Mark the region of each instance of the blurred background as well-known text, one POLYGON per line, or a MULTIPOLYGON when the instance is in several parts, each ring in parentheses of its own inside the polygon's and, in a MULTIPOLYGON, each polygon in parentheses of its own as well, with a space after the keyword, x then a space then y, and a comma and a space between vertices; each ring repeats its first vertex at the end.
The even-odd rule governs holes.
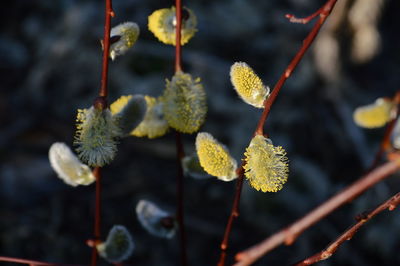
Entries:
MULTIPOLYGON (((83 0, 34 1, 10 0, 0 10, 0 202, 0 256, 11 256, 55 262, 89 264, 91 251, 84 242, 92 236, 94 205, 94 186, 73 188, 63 183, 50 168, 47 151, 52 143, 62 141, 72 146, 76 109, 90 107, 100 85, 101 59, 100 40, 103 36, 104 10, 103 1, 83 0)), ((373 159, 383 135, 383 129, 367 130, 357 127, 352 120, 352 112, 357 106, 372 103, 377 97, 391 97, 400 87, 400 41, 398 18, 400 2, 395 0, 340 0, 318 37, 280 93, 265 127, 272 140, 286 149, 290 162, 289 181, 279 193, 259 193, 245 183, 240 207, 242 215, 235 222, 231 237, 228 266, 235 253, 256 243, 299 218, 362 175, 373 159)), ((198 19, 198 31, 190 43, 183 47, 184 71, 201 78, 208 96, 208 117, 201 131, 208 131, 228 147, 236 159, 240 160, 262 112, 241 101, 232 88, 229 77, 230 66, 237 61, 247 62, 272 89, 314 23, 303 25, 289 23, 284 14, 292 13, 300 17, 311 14, 324 4, 326 0, 227 0, 209 1, 194 0, 182 2, 194 11, 198 19)), ((131 137, 121 141, 116 159, 104 169, 102 228, 104 236, 114 224, 125 225, 133 235, 136 247, 133 255, 126 263, 134 265, 179 265, 178 237, 168 241, 150 235, 140 226, 135 213, 135 206, 140 199, 148 199, 173 213, 176 205, 175 135, 171 133, 155 140, 131 137)), ((173 76, 174 48, 160 43, 147 29, 147 17, 156 9, 170 7, 174 1, 113 0, 115 15, 112 25, 131 20, 139 24, 142 33, 133 49, 110 64, 109 82, 110 102, 125 94, 161 95, 167 78, 173 76)), ((219 246, 233 200, 235 182, 225 183, 213 178, 204 180, 185 178, 185 214, 190 266, 215 265, 219 255, 219 246)), ((256 265, 288 265, 309 256, 322 249, 353 223, 357 214, 374 207, 398 191, 400 182, 398 174, 379 184, 351 203, 330 215, 305 232, 291 247, 281 246, 262 258, 256 265)), ((371 221, 350 241, 344 244, 332 258, 318 265, 400 265, 400 211, 382 213, 371 221)), ((194 151, 194 135, 186 135, 183 139, 187 155, 194 151)))

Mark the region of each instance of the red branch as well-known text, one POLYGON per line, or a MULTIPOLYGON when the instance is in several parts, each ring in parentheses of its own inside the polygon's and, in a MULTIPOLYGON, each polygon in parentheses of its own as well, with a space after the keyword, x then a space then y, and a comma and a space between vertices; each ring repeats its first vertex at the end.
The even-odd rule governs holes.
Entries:
POLYGON ((236 255, 237 262, 234 266, 242 266, 249 265, 270 251, 283 243, 289 245, 293 243, 300 234, 339 207, 352 200, 374 185, 400 169, 400 164, 398 160, 388 162, 372 171, 355 182, 310 212, 306 215, 289 226, 274 234, 260 243, 241 252, 236 255))
MULTIPOLYGON (((264 109, 259 121, 255 130, 254 135, 258 134, 263 135, 263 127, 269 114, 272 105, 276 99, 281 89, 285 82, 290 76, 317 35, 321 27, 331 12, 337 0, 328 0, 326 4, 315 13, 312 16, 320 15, 320 18, 304 41, 302 46, 280 78, 276 84, 271 94, 264 102, 264 109)), ((224 237, 220 246, 221 250, 219 261, 217 265, 221 266, 225 265, 226 252, 228 248, 228 243, 229 237, 232 227, 233 220, 239 216, 239 205, 244 176, 243 164, 238 171, 238 180, 237 180, 235 196, 231 212, 225 230, 224 237)))
POLYGON ((291 75, 294 70, 314 40, 318 33, 321 27, 331 12, 337 0, 328 0, 326 4, 322 8, 317 11, 320 17, 316 23, 311 31, 305 39, 302 46, 280 78, 276 84, 270 96, 265 100, 264 105, 264 110, 260 119, 257 126, 256 134, 263 135, 263 127, 269 114, 272 105, 275 101, 281 89, 285 82, 291 75))
POLYGON ((83 265, 66 264, 56 263, 52 263, 40 261, 25 259, 10 257, 8 257, 0 256, 0 261, 17 263, 22 264, 32 265, 37 266, 81 266, 83 265))
MULTIPOLYGON (((182 142, 182 138, 181 133, 176 131, 176 149, 178 170, 177 179, 177 208, 176 213, 177 221, 179 226, 180 238, 180 253, 181 265, 183 266, 187 265, 186 238, 185 228, 184 223, 184 204, 183 206, 184 198, 184 177, 182 165, 182 160, 184 156, 184 148, 182 142)), ((181 62, 181 39, 182 17, 182 4, 181 0, 176 0, 175 7, 176 5, 176 26, 175 33, 176 31, 175 50, 175 73, 181 71, 182 71, 181 62)))
POLYGON ((95 176, 96 180, 96 187, 95 208, 94 229, 94 240, 88 241, 93 243, 89 246, 92 246, 92 255, 91 264, 92 266, 97 265, 97 253, 96 244, 100 243, 101 233, 101 169, 100 167, 96 167, 93 171, 93 175, 95 176))
MULTIPOLYGON (((111 17, 116 16, 112 8, 112 0, 105 0, 105 22, 104 26, 103 49, 102 65, 101 82, 101 87, 99 91, 99 97, 95 99, 94 104, 96 108, 104 109, 107 108, 108 82, 108 73, 110 42, 111 21, 111 17)), ((95 207, 94 230, 94 240, 87 241, 92 243, 92 252, 91 265, 93 266, 97 265, 97 253, 96 244, 100 241, 101 235, 101 167, 97 167, 93 169, 93 173, 96 179, 96 196, 95 207)))
POLYGON ((323 251, 319 252, 312 256, 296 264, 298 266, 311 265, 322 260, 329 259, 346 240, 350 240, 365 223, 381 212, 387 209, 390 211, 394 210, 400 203, 400 193, 398 193, 392 197, 388 200, 380 205, 374 210, 367 214, 364 213, 358 216, 359 218, 358 222, 346 231, 334 241, 325 249, 323 251))
POLYGON ((175 50, 175 72, 182 71, 181 62, 181 38, 182 18, 182 5, 181 0, 176 0, 175 7, 176 5, 176 26, 175 33, 176 31, 175 50))
POLYGON ((101 86, 99 93, 100 98, 101 97, 107 97, 108 93, 108 69, 110 42, 111 21, 111 17, 115 16, 114 12, 112 9, 112 0, 105 0, 105 18, 104 33, 103 42, 104 46, 102 64, 101 86))

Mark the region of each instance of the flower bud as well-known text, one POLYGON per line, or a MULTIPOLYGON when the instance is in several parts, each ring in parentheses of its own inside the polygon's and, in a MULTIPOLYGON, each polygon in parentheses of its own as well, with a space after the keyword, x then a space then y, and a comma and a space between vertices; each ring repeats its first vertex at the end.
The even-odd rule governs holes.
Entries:
POLYGON ((374 103, 356 108, 353 114, 353 118, 356 124, 361 127, 368 128, 376 128, 384 126, 387 123, 395 118, 396 114, 396 107, 394 103, 388 99, 382 98, 378 98, 374 103))
POLYGON ((139 28, 137 24, 133 22, 127 22, 119 24, 111 29, 110 36, 111 40, 115 39, 117 41, 110 43, 110 57, 113 61, 117 56, 124 54, 134 45, 138 38, 140 32, 139 28))
POLYGON ((231 67, 230 73, 231 81, 235 89, 239 95, 245 102, 258 108, 264 108, 264 101, 269 95, 270 91, 269 87, 265 86, 262 81, 252 69, 246 63, 242 62, 235 62, 231 67))
POLYGON ((236 160, 231 157, 227 148, 216 140, 211 134, 205 132, 197 133, 196 142, 196 149, 200 164, 207 173, 218 178, 223 181, 230 181, 237 178, 236 167, 237 169, 237 164, 236 160))
MULTIPOLYGON (((165 44, 176 45, 176 20, 175 7, 156 10, 148 17, 148 27, 150 31, 154 34, 157 39, 165 44)), ((187 15, 182 17, 181 36, 181 45, 186 44, 194 35, 197 30, 196 28, 197 24, 197 19, 193 11, 187 8, 184 8, 182 13, 187 15)))
POLYGON ((90 168, 86 165, 81 163, 77 157, 65 143, 56 142, 52 144, 49 150, 49 157, 50 163, 52 167, 57 174, 59 178, 63 180, 67 184, 72 186, 85 185, 89 185, 95 181, 95 178, 90 168))
POLYGON ((96 248, 100 256, 106 260, 111 263, 119 263, 127 259, 132 253, 134 249, 134 244, 131 236, 128 230, 124 226, 118 225, 114 225, 110 231, 105 242, 96 245, 96 248))

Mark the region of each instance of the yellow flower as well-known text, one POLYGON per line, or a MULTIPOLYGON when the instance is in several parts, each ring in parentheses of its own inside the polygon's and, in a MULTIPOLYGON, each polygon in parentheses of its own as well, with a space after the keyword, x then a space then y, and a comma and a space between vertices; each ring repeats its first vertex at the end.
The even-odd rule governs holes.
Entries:
MULTIPOLYGON (((176 34, 175 36, 176 28, 175 7, 156 10, 148 17, 148 26, 149 30, 153 33, 158 40, 166 44, 175 45, 176 41, 176 34)), ((181 45, 186 44, 194 35, 197 30, 196 28, 197 24, 197 19, 193 11, 187 8, 184 8, 182 13, 183 13, 181 33, 181 45), (187 14, 187 18, 183 15, 186 13, 187 14)))
POLYGON ((160 100, 150 96, 145 95, 145 99, 147 104, 147 111, 145 115, 144 119, 130 134, 137 137, 142 137, 146 136, 151 139, 159 137, 164 135, 168 131, 169 127, 168 122, 165 120, 163 112, 163 104, 160 100))
POLYGON ((262 81, 252 69, 246 63, 242 62, 235 62, 231 67, 230 73, 231 81, 235 89, 239 95, 245 102, 258 108, 263 108, 264 106, 263 104, 265 99, 269 96, 270 91, 269 87, 265 86, 262 81))
POLYGON ((114 225, 110 231, 105 242, 96 245, 96 248, 100 256, 107 260, 108 262, 113 263, 119 263, 127 259, 132 253, 134 249, 134 244, 131 236, 128 230, 124 226, 120 225, 114 225))
POLYGON ((60 178, 67 184, 72 186, 85 185, 89 185, 95 181, 95 178, 90 168, 86 165, 81 163, 79 160, 71 150, 65 143, 53 143, 49 150, 49 159, 52 167, 60 178))
POLYGON ((225 181, 230 181, 237 178, 236 167, 237 169, 237 164, 236 160, 231 157, 227 148, 216 140, 211 134, 205 132, 197 133, 196 142, 196 149, 200 164, 207 173, 211 175, 215 176, 219 179, 225 181))
POLYGON ((113 61, 117 56, 122 55, 127 51, 134 45, 138 38, 140 32, 139 28, 137 24, 133 22, 126 22, 116 26, 111 29, 110 36, 111 40, 116 40, 115 42, 111 43, 110 48, 110 57, 113 61))
POLYGON ((261 135, 256 135, 251 141, 249 146, 246 150, 245 155, 245 159, 246 163, 244 167, 245 171, 245 177, 249 180, 252 187, 263 192, 276 192, 282 189, 283 185, 288 180, 288 159, 285 150, 280 146, 274 146, 269 139, 266 138, 261 135))
POLYGON ((162 97, 164 117, 168 122, 169 126, 183 133, 193 133, 199 130, 200 126, 204 123, 207 110, 206 99, 206 95, 203 87, 200 83, 200 79, 193 80, 190 74, 186 74, 182 72, 177 72, 173 77, 171 81, 167 80, 166 88, 162 97))
POLYGON ((396 115, 396 111, 395 104, 389 100, 383 98, 379 98, 372 104, 368 105, 359 107, 355 110, 353 114, 353 118, 356 124, 361 127, 368 128, 376 128, 384 126, 388 122, 394 119, 396 115))
POLYGON ((134 130, 143 120, 147 111, 147 104, 145 98, 141 95, 136 95, 134 96, 130 95, 122 96, 110 105, 110 109, 114 119, 118 124, 122 131, 122 136, 130 135, 134 130))
POLYGON ((116 121, 113 118, 109 109, 102 110, 92 107, 88 109, 78 109, 77 120, 77 128, 74 143, 77 147, 76 150, 80 159, 85 162, 90 166, 96 167, 97 166, 103 166, 112 161, 116 154, 117 148, 117 143, 115 139, 121 135, 121 131, 117 125, 116 121))

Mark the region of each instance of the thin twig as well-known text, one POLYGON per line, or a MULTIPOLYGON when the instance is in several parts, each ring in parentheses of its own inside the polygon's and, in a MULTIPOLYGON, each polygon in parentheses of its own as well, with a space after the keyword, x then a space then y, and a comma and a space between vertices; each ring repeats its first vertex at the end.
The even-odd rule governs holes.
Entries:
POLYGON ((100 243, 101 233, 101 169, 100 167, 96 167, 93 171, 93 175, 95 176, 96 180, 96 189, 95 204, 95 208, 94 229, 94 240, 92 240, 92 257, 91 264, 92 266, 97 265, 97 253, 96 244, 100 243))
MULTIPOLYGON (((181 163, 184 156, 184 148, 182 142, 182 138, 181 133, 176 131, 176 153, 178 170, 177 179, 177 208, 176 215, 179 227, 180 243, 180 255, 181 265, 183 266, 187 265, 187 254, 186 249, 187 245, 186 240, 186 235, 184 221, 184 183, 183 185, 184 179, 183 169, 181 163)), ((175 73, 181 71, 182 71, 181 60, 181 39, 182 17, 182 4, 181 0, 176 0, 175 4, 176 10, 176 31, 175 50, 175 73)))
MULTIPOLYGON (((256 128, 254 134, 264 135, 263 128, 270 111, 272 105, 276 99, 281 89, 285 82, 290 76, 317 35, 321 27, 331 12, 337 0, 329 0, 326 4, 316 12, 320 17, 320 18, 304 41, 302 46, 282 75, 276 84, 271 94, 264 102, 264 109, 256 128)), ((243 164, 238 171, 239 174, 236 186, 235 195, 232 209, 225 230, 224 237, 220 246, 221 250, 220 256, 217 266, 224 266, 225 264, 226 253, 228 248, 228 243, 229 237, 232 227, 233 220, 239 216, 239 205, 244 176, 243 164)))
POLYGON ((301 233, 314 224, 344 204, 349 202, 374 185, 400 169, 400 164, 398 160, 388 162, 377 168, 361 178, 310 212, 306 215, 287 227, 269 237, 260 243, 253 246, 237 254, 236 257, 237 262, 234 266, 242 266, 249 265, 276 247, 284 243, 288 245, 292 244, 301 233))
POLYGON ((311 265, 322 260, 327 259, 333 255, 337 250, 346 240, 350 240, 356 234, 360 227, 364 225, 368 221, 381 212, 387 209, 390 211, 394 210, 400 203, 400 193, 398 193, 392 197, 388 200, 380 205, 374 210, 367 214, 364 213, 358 217, 360 217, 357 223, 355 224, 347 230, 327 247, 327 248, 304 260, 296 264, 298 266, 311 265))
POLYGON ((84 266, 82 265, 70 264, 52 263, 40 261, 26 259, 16 258, 12 257, 0 256, 0 261, 7 262, 11 262, 21 264, 33 265, 38 266, 84 266))
POLYGON ((272 105, 275 101, 281 89, 285 82, 291 75, 294 70, 310 46, 317 35, 320 29, 331 12, 337 0, 328 0, 326 4, 322 8, 317 11, 320 17, 316 23, 311 31, 305 39, 302 46, 280 78, 276 84, 269 97, 265 100, 264 105, 264 110, 260 119, 257 126, 256 134, 263 135, 263 128, 269 113, 272 105))
MULTIPOLYGON (((111 17, 116 16, 112 8, 112 0, 105 0, 105 22, 104 26, 103 49, 102 65, 101 82, 101 86, 99 92, 99 97, 95 98, 94 105, 95 107, 103 110, 108 106, 107 102, 108 90, 108 73, 110 41, 111 21, 111 17)), ((92 251, 91 266, 97 265, 97 253, 96 244, 100 241, 101 235, 101 167, 97 167, 93 169, 93 173, 96 179, 96 193, 94 227, 94 238, 92 247, 92 251)))
POLYGON ((241 194, 244 178, 244 173, 243 164, 238 170, 238 179, 236 185, 236 189, 235 196, 232 208, 225 230, 223 239, 220 246, 221 251, 219 261, 217 265, 220 266, 224 266, 225 264, 226 256, 226 252, 228 248, 228 244, 229 238, 232 228, 233 220, 239 216, 239 206, 241 194))

